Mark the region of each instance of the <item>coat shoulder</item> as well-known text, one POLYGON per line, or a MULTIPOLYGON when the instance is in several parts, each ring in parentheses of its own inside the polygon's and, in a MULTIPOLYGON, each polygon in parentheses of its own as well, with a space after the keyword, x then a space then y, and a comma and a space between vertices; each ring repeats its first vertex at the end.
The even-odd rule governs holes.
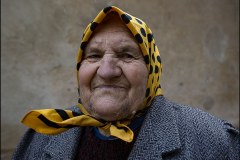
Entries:
POLYGON ((234 159, 239 158, 239 130, 237 129, 231 124, 225 120, 216 117, 206 112, 194 107, 186 105, 178 104, 165 99, 165 103, 167 106, 172 108, 176 119, 177 127, 178 125, 179 134, 183 138, 181 138, 183 146, 187 148, 190 146, 198 150, 198 154, 204 154, 199 157, 205 157, 205 156, 214 158, 218 156, 229 159, 234 159))
POLYGON ((225 120, 223 120, 213 115, 195 107, 190 106, 186 105, 178 104, 173 102, 169 102, 172 103, 172 106, 179 120, 178 121, 183 123, 183 125, 185 121, 185 125, 188 125, 199 131, 204 132, 208 131, 210 133, 217 133, 213 135, 219 136, 218 133, 222 135, 222 132, 227 133, 228 133, 231 135, 239 135, 239 130, 232 125, 232 124, 225 120))

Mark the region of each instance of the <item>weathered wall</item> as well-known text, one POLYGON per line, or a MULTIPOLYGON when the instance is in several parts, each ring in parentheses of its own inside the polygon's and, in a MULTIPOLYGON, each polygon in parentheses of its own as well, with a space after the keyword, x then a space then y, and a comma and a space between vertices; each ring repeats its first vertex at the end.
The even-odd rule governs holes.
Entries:
POLYGON ((20 120, 25 113, 31 109, 44 108, 62 108, 73 105, 77 102, 77 92, 75 76, 75 59, 84 27, 90 22, 103 7, 113 4, 132 14, 146 21, 152 30, 161 54, 163 65, 162 85, 165 96, 174 101, 195 106, 207 111, 216 116, 225 119, 238 126, 239 96, 239 0, 161 0, 141 1, 137 0, 123 1, 73 0, 69 1, 61 0, 54 1, 44 0, 2 0, 1 29, 1 92, 2 96, 1 107, 1 139, 1 159, 8 159, 26 128, 20 124, 20 120))

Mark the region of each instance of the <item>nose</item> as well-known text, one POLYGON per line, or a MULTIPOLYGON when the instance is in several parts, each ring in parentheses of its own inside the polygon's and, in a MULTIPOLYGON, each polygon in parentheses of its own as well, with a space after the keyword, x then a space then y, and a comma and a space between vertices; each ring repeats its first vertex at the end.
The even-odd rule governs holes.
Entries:
POLYGON ((117 60, 118 59, 111 56, 112 55, 107 55, 105 54, 102 58, 100 64, 99 69, 98 67, 97 73, 101 78, 105 80, 109 80, 120 77, 122 73, 122 69, 118 66, 117 60))

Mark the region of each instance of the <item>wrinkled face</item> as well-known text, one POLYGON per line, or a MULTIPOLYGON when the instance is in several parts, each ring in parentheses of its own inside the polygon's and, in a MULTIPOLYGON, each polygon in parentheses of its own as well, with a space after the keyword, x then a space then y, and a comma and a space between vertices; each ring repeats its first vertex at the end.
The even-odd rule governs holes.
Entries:
POLYGON ((140 48, 132 35, 126 26, 119 19, 115 19, 110 22, 106 22, 100 25, 94 32, 93 36, 85 49, 83 58, 79 72, 80 97, 83 105, 91 115, 99 119, 110 121, 120 120, 126 118, 131 118, 136 112, 144 107, 143 104, 147 85, 148 73, 140 48))

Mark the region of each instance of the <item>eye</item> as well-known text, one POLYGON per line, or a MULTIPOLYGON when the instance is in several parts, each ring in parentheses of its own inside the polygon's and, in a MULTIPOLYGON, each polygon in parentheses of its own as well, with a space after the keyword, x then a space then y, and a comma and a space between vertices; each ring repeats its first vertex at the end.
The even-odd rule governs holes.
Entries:
POLYGON ((88 59, 91 58, 89 59, 94 58, 101 58, 101 56, 99 55, 90 55, 86 57, 88 59))
POLYGON ((119 57, 120 58, 129 59, 133 59, 136 58, 132 55, 128 53, 123 53, 117 57, 119 57))
POLYGON ((131 62, 135 59, 136 59, 132 54, 128 53, 120 53, 122 54, 118 55, 118 58, 125 62, 131 62))
POLYGON ((86 55, 84 58, 84 60, 86 60, 90 62, 94 62, 98 61, 103 57, 101 55, 97 54, 88 54, 90 55, 86 55))
POLYGON ((136 57, 132 56, 134 55, 128 54, 127 53, 123 55, 123 57, 132 59, 136 57))

